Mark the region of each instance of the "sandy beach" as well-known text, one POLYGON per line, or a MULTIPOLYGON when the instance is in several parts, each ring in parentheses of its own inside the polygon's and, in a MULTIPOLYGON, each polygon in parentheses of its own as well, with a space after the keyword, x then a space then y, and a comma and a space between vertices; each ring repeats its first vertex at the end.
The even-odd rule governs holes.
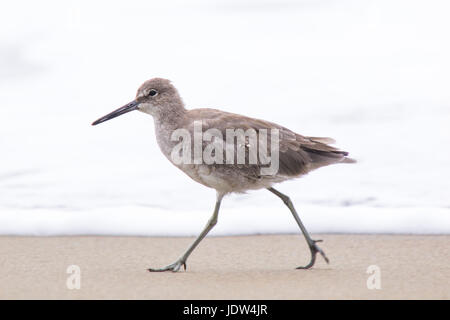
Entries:
POLYGON ((0 237, 0 299, 232 299, 450 299, 450 236, 364 235, 332 235, 324 234, 313 236, 324 240, 322 247, 332 262, 328 266, 320 257, 313 270, 295 270, 295 267, 307 262, 309 251, 300 235, 272 235, 206 238, 189 259, 187 272, 171 273, 150 273, 145 270, 150 266, 157 267, 173 262, 193 238, 96 237, 0 237), (68 289, 66 283, 70 275, 66 271, 71 264, 80 267, 80 289, 68 289), (367 289, 367 280, 370 275, 366 271, 371 264, 379 267, 381 289, 367 289))

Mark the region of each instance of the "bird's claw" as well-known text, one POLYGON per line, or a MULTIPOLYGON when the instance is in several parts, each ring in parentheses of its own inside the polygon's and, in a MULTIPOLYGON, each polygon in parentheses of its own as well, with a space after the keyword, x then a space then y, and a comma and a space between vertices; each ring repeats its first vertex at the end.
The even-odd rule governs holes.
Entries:
POLYGON ((312 251, 313 250, 314 250, 316 254, 318 251, 327 263, 328 264, 329 264, 329 260, 328 257, 327 257, 322 249, 315 244, 318 242, 323 242, 323 240, 313 240, 314 243, 312 251))
POLYGON ((323 251, 320 247, 315 244, 318 242, 323 242, 323 240, 312 240, 312 243, 309 244, 309 247, 311 251, 311 259, 309 263, 305 266, 301 266, 296 268, 299 269, 307 269, 311 268, 314 264, 316 259, 316 254, 318 253, 322 254, 321 255, 328 264, 329 262, 329 260, 323 251))
POLYGON ((181 260, 177 260, 176 262, 169 265, 165 267, 161 268, 153 269, 155 268, 149 268, 148 271, 151 272, 163 272, 167 271, 178 272, 183 265, 185 271, 186 269, 186 262, 181 260))

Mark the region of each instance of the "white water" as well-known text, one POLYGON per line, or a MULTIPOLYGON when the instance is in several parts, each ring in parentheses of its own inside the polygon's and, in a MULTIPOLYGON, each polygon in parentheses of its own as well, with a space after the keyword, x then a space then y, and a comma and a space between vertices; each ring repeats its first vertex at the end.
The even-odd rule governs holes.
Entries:
MULTIPOLYGON (((99 2, 18 1, 3 5, 0 17, 0 234, 119 234, 172 235, 195 234, 201 229, 213 207, 214 192, 194 182, 171 165, 160 153, 154 137, 152 119, 145 114, 131 113, 96 127, 89 126, 93 120, 133 99, 137 87, 146 79, 156 76, 172 79, 189 108, 212 107, 274 121, 305 135, 335 137, 339 145, 360 161, 357 165, 342 165, 320 169, 304 178, 282 184, 278 188, 291 197, 312 232, 450 233, 450 223, 450 89, 449 5, 444 1, 264 1, 244 1, 194 2, 188 6, 183 2, 128 1, 122 4, 107 1, 99 2)), ((264 190, 226 198, 216 234, 297 232, 295 224, 280 200, 264 190)))

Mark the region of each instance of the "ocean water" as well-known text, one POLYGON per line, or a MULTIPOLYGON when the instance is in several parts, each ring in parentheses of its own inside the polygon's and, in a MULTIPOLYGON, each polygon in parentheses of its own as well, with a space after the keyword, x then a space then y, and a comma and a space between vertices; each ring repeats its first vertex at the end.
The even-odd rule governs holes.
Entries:
MULTIPOLYGON (((332 137, 359 162, 354 165, 339 165, 322 168, 304 177, 278 185, 280 190, 290 196, 309 229, 314 232, 425 233, 450 233, 450 61, 448 6, 446 1, 282 1, 194 1, 189 4, 179 1, 129 1, 125 3, 77 1, 10 2, 0 13, 0 234, 64 235, 69 234, 172 235, 194 235, 202 229, 214 206, 214 191, 197 184, 169 163, 160 152, 155 140, 151 116, 134 112, 95 127, 89 126, 92 121, 133 99, 137 88, 145 80, 156 76, 171 79, 180 92, 188 108, 211 107, 273 121, 304 135, 332 137)), ((225 198, 215 235, 298 232, 292 217, 280 200, 264 189, 225 198)))

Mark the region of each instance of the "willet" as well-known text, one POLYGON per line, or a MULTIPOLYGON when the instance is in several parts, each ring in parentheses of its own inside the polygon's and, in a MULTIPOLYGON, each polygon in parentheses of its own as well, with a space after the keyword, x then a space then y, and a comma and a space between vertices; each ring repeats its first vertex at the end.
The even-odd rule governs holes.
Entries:
MULTIPOLYGON (((200 242, 217 223, 221 201, 226 194, 264 188, 279 197, 289 209, 305 238, 311 253, 311 258, 308 264, 296 269, 308 269, 314 265, 317 253, 320 253, 328 264, 328 259, 317 243, 321 241, 312 239, 299 217, 289 197, 273 188, 273 184, 302 176, 317 168, 331 164, 356 162, 352 159, 347 157, 348 153, 328 145, 334 142, 332 138, 311 137, 303 136, 274 123, 213 109, 197 109, 187 110, 177 90, 167 79, 153 78, 143 83, 137 92, 135 100, 95 121, 91 125, 96 125, 131 111, 136 110, 152 115, 154 120, 157 142, 163 154, 176 166, 197 182, 216 190, 217 197, 213 214, 200 234, 181 257, 173 263, 165 267, 157 269, 150 268, 149 271, 178 271, 183 265, 185 270, 188 257, 200 242), (209 139, 215 142, 212 149, 202 139, 200 152, 190 145, 182 149, 178 148, 180 136, 194 136, 194 141, 199 133, 198 128, 200 124, 200 135, 210 133, 209 139), (257 154, 261 157, 252 158, 253 146, 256 140, 259 144, 258 152, 270 146, 272 163, 276 162, 274 172, 261 174, 262 170, 268 167, 267 156, 264 160, 263 152, 257 154), (226 153, 231 150, 232 157, 221 163, 217 160, 223 159, 219 147, 225 148, 226 153), (240 138, 238 134, 230 140, 224 138, 230 128, 234 133, 246 131, 240 138), (243 149, 245 153, 244 162, 237 160, 233 155, 243 149), (270 143, 264 144, 261 138, 269 130, 271 134, 270 143), (212 162, 202 158, 209 147, 209 155, 217 161, 212 162), (180 161, 175 158, 182 152, 189 156, 180 161), (258 140, 253 139, 252 130, 258 135, 258 140), (190 161, 192 150, 194 154, 194 162, 190 161)), ((184 141, 191 142, 190 138, 184 141)))

